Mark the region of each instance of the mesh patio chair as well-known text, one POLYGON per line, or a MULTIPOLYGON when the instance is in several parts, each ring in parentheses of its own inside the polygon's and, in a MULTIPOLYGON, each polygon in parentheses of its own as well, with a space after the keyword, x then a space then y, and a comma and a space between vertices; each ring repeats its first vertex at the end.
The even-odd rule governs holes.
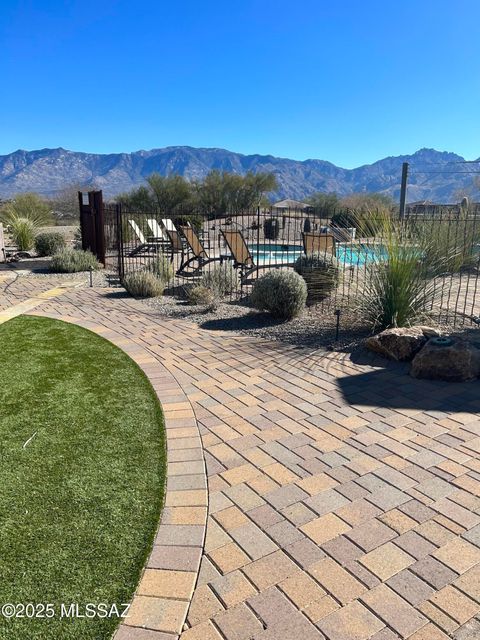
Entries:
POLYGON ((335 256, 336 254, 335 237, 331 234, 321 234, 310 232, 303 232, 302 235, 303 245, 305 254, 322 254, 329 253, 335 256))
POLYGON ((190 277, 198 275, 202 273, 204 267, 208 264, 215 261, 222 261, 223 257, 218 256, 214 257, 210 257, 199 238, 193 227, 189 226, 180 226, 180 230, 186 241, 188 252, 192 254, 192 256, 186 260, 182 258, 182 263, 177 271, 177 275, 185 277, 190 277), (190 271, 188 270, 195 261, 198 264, 190 271))
POLYGON ((146 238, 144 234, 140 228, 135 220, 127 220, 130 226, 138 240, 140 244, 133 249, 129 254, 129 257, 133 257, 142 253, 157 252, 159 248, 163 248, 165 245, 165 241, 154 237, 150 237, 146 238))

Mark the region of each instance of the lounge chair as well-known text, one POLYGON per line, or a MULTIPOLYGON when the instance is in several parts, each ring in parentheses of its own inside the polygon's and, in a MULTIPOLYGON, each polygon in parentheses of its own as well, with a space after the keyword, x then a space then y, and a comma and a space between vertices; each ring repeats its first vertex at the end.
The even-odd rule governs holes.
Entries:
POLYGON ((169 250, 170 256, 170 260, 173 261, 174 255, 177 253, 183 253, 183 248, 184 248, 182 240, 172 222, 172 229, 170 232, 165 229, 154 219, 148 219, 147 223, 156 240, 163 243, 164 248, 169 250))
MULTIPOLYGON (((210 248, 210 240, 208 232, 202 229, 197 234, 201 240, 202 243, 207 249, 210 248)), ((165 228, 167 232, 170 231, 176 231, 176 228, 172 220, 173 219, 162 219, 162 223, 165 228)), ((188 220, 184 226, 192 227, 191 223, 188 220)))
POLYGON ((135 234, 140 244, 132 250, 129 254, 130 258, 141 253, 157 252, 159 248, 163 248, 165 245, 165 241, 157 238, 151 237, 146 238, 142 231, 139 227, 135 220, 128 220, 129 225, 135 234))
POLYGON ((249 248, 241 231, 237 230, 226 230, 222 229, 221 232, 228 247, 233 257, 234 267, 239 269, 242 284, 246 284, 250 275, 256 271, 263 269, 267 269, 278 268, 284 266, 292 267, 294 265, 290 262, 278 262, 270 261, 265 264, 256 264, 253 256, 249 248))
POLYGON ((329 253, 335 256, 336 254, 335 237, 331 234, 321 234, 310 232, 302 232, 303 245, 305 254, 316 254, 329 253))
POLYGON ((210 257, 204 247, 193 227, 189 226, 181 226, 180 230, 186 241, 187 247, 192 256, 186 260, 183 259, 183 254, 181 264, 176 274, 185 277, 190 277, 198 275, 202 272, 205 265, 215 261, 223 260, 223 257, 210 257), (188 271, 188 269, 195 261, 197 264, 192 271, 188 271))

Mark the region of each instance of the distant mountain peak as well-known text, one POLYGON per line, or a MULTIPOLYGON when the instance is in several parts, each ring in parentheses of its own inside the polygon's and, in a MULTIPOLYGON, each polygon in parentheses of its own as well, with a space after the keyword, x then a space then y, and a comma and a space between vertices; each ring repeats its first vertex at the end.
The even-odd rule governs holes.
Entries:
POLYGON ((379 191, 398 199, 402 162, 408 162, 412 165, 408 194, 408 201, 428 200, 439 202, 456 201, 461 191, 470 192, 472 187, 472 175, 463 174, 415 175, 415 165, 434 165, 440 168, 448 163, 463 162, 464 158, 452 152, 423 148, 409 155, 387 157, 371 164, 351 169, 341 168, 326 160, 312 159, 301 161, 260 154, 245 155, 218 148, 197 148, 189 146, 172 146, 163 148, 123 153, 101 154, 71 151, 62 147, 29 151, 21 149, 0 157, 0 198, 7 198, 19 192, 34 191, 50 196, 71 184, 94 185, 102 189, 108 197, 141 185, 153 171, 164 175, 178 173, 190 179, 200 179, 213 169, 243 174, 249 171, 271 171, 276 175, 280 189, 272 195, 277 199, 303 200, 316 191, 335 192, 341 195, 365 191, 379 191))

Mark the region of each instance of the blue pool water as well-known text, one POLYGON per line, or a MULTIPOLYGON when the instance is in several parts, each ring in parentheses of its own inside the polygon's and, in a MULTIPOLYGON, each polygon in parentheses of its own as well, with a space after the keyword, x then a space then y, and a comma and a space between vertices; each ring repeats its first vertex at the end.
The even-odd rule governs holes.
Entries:
MULTIPOLYGON (((303 254, 303 247, 300 245, 285 245, 273 244, 267 244, 249 245, 250 250, 255 261, 259 264, 287 264, 294 263, 298 257, 303 254)), ((374 247, 361 244, 347 245, 337 244, 336 249, 336 256, 340 264, 347 266, 358 265, 364 265, 368 263, 381 262, 387 258, 387 254, 385 248, 379 245, 374 247)))

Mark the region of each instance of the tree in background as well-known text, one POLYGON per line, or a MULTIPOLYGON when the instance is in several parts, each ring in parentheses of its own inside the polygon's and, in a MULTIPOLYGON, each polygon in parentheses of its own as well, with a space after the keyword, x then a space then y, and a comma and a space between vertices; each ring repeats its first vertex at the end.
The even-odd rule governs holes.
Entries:
POLYGON ((354 193, 344 197, 340 200, 341 207, 363 213, 367 213, 377 211, 388 212, 392 212, 395 207, 395 204, 392 198, 388 195, 380 193, 366 192, 368 193, 354 193))
POLYGON ((340 197, 335 193, 316 192, 307 198, 306 202, 314 208, 316 214, 323 218, 330 218, 340 207, 340 197))
POLYGON ((260 205, 265 195, 277 188, 277 181, 275 175, 271 173, 258 173, 248 172, 243 176, 237 174, 212 170, 202 181, 198 181, 195 185, 198 206, 202 212, 212 215, 224 215, 228 213, 234 215, 244 211, 250 210, 260 205))

